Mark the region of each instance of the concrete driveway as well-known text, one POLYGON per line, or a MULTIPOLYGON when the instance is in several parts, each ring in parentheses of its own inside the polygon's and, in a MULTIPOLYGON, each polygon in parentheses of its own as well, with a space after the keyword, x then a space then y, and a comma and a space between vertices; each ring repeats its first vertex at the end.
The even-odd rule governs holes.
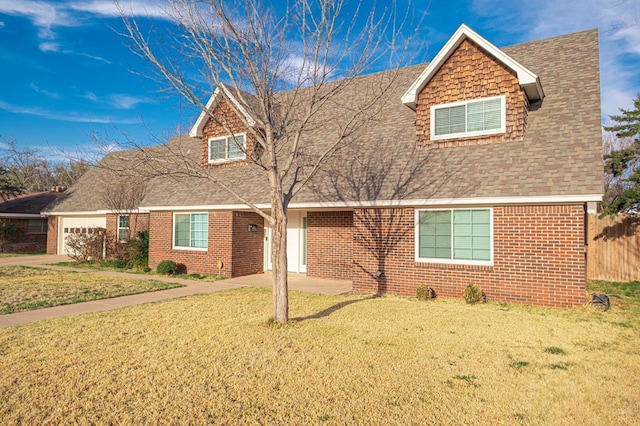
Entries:
MULTIPOLYGON (((54 266, 48 264, 71 260, 67 256, 53 255, 29 255, 31 256, 0 257, 0 266, 17 265, 40 267, 61 270, 71 270, 86 273, 123 277, 135 279, 152 279, 183 284, 185 287, 171 289, 113 298, 59 306, 10 314, 0 315, 0 327, 14 326, 40 320, 96 312, 198 294, 207 293, 233 288, 248 287, 255 287, 272 288, 272 276, 270 272, 212 282, 207 282, 154 275, 150 276, 109 271, 101 271, 54 266)), ((308 277, 303 274, 289 274, 289 289, 291 290, 333 295, 348 293, 352 290, 352 281, 323 279, 308 277)))

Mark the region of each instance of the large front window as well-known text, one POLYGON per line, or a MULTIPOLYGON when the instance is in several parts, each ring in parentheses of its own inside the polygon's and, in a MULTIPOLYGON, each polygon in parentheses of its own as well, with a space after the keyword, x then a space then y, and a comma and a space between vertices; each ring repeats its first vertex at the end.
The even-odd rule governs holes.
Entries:
POLYGON ((492 209, 453 209, 451 210, 420 210, 416 212, 417 217, 416 234, 416 260, 449 263, 491 264, 492 260, 492 209))
POLYGON ((176 213, 174 216, 174 247, 179 248, 206 249, 208 241, 208 213, 176 213))
POLYGON ((477 100, 459 102, 443 105, 431 106, 431 140, 456 138, 461 137, 481 136, 501 133, 505 133, 505 95, 477 100))
POLYGON ((245 153, 246 145, 245 134, 233 135, 235 136, 213 138, 209 139, 209 163, 213 163, 244 159, 246 157, 245 153))

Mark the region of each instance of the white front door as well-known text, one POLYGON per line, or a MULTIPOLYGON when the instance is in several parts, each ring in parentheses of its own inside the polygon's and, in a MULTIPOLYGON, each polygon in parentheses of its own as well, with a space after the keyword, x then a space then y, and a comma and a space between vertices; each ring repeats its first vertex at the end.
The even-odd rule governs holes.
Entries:
MULTIPOLYGON (((307 216, 305 211, 288 211, 287 242, 287 251, 288 271, 296 273, 306 273, 307 241, 307 216)), ((272 270, 272 248, 271 244, 272 236, 272 229, 267 227, 267 234, 265 240, 266 265, 268 270, 272 270)))

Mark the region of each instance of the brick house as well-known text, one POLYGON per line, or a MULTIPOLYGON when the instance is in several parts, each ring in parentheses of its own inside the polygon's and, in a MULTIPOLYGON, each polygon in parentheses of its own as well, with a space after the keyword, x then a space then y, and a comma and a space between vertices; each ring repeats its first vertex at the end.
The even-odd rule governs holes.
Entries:
MULTIPOLYGON (((334 154, 328 166, 297 194, 289 206, 288 259, 290 272, 352 280, 354 291, 414 295, 418 284, 429 284, 439 296, 460 297, 466 284, 480 284, 489 299, 554 306, 568 306, 584 303, 586 275, 586 215, 603 198, 598 36, 595 29, 499 49, 463 24, 429 64, 400 69, 375 119, 351 142, 334 154)), ((216 121, 203 112, 188 134, 175 137, 164 146, 164 160, 178 151, 182 156, 171 166, 183 176, 155 176, 149 183, 139 210, 148 214, 150 237, 150 267, 170 258, 190 272, 220 272, 230 277, 270 270, 270 231, 261 217, 210 180, 190 176, 188 169, 198 167, 214 179, 233 183, 234 189, 261 209, 269 210, 268 186, 258 167, 248 161, 237 143, 253 154, 252 119, 237 96, 221 86, 206 104, 216 121), (232 136, 218 123, 222 120, 234 131, 232 136)), ((374 74, 358 78, 349 96, 356 96, 384 74, 374 74)), ((305 144, 322 149, 328 127, 309 132, 305 144)), ((63 204, 48 211, 52 218, 79 211, 63 204)), ((336 110, 322 111, 329 119, 336 110)))
POLYGON ((60 187, 55 187, 48 191, 29 193, 17 196, 0 203, 0 225, 3 229, 12 230, 0 239, 0 252, 42 252, 46 251, 48 228, 47 218, 41 215, 41 210, 60 196, 64 188, 60 187))

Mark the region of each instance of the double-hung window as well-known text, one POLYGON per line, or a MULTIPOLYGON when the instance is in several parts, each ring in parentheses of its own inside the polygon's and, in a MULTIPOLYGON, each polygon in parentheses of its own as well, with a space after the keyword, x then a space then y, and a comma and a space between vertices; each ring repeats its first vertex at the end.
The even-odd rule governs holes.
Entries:
POLYGON ((246 149, 246 138, 244 134, 232 135, 234 136, 211 138, 209 140, 209 163, 214 163, 245 159, 246 157, 245 151, 246 149))
POLYGON ((201 249, 207 249, 208 243, 208 213, 176 213, 174 216, 174 248, 201 249))
POLYGON ((118 242, 123 243, 129 241, 129 215, 118 215, 118 225, 117 234, 118 242))
POLYGON ((452 209, 450 210, 416 210, 416 261, 471 264, 492 264, 493 259, 492 234, 492 209, 452 209))
POLYGON ((27 234, 38 234, 47 233, 47 219, 28 219, 27 228, 27 234))
POLYGON ((487 98, 453 103, 442 105, 431 106, 431 140, 490 135, 505 132, 505 95, 487 98))

